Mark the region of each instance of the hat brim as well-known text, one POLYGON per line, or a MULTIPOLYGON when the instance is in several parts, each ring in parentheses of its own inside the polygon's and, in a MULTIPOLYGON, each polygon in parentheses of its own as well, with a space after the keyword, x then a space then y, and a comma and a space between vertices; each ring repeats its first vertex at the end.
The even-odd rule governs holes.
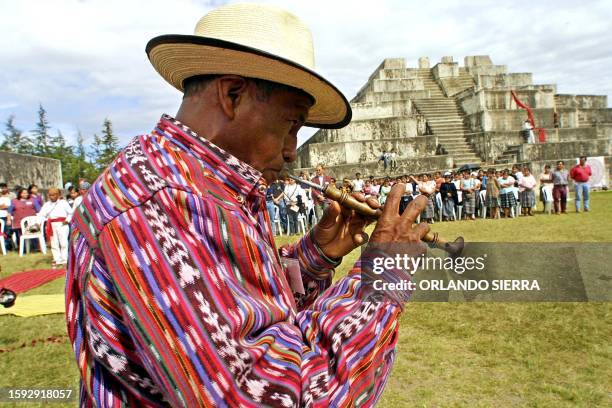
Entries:
POLYGON ((316 103, 311 107, 305 126, 336 129, 344 127, 350 122, 352 114, 349 102, 337 88, 317 73, 301 65, 270 53, 239 44, 213 38, 191 35, 164 35, 153 38, 147 45, 146 52, 151 63, 158 73, 175 88, 182 92, 184 80, 192 76, 212 74, 231 74, 267 80, 291 86, 302 90, 312 96, 316 103))

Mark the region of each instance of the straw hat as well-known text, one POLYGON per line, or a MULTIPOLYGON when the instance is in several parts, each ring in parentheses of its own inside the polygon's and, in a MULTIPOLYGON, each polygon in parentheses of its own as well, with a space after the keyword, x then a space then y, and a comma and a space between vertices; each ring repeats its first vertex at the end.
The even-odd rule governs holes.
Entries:
POLYGON ((233 4, 215 9, 200 19, 195 28, 194 35, 164 35, 153 38, 147 45, 146 51, 152 65, 163 78, 178 90, 183 91, 183 81, 192 76, 210 74, 231 74, 267 80, 291 86, 303 90, 314 98, 315 103, 310 110, 306 126, 326 128, 342 128, 351 121, 351 109, 349 103, 339 90, 315 71, 312 37, 310 30, 294 15, 275 7, 255 4, 233 4))

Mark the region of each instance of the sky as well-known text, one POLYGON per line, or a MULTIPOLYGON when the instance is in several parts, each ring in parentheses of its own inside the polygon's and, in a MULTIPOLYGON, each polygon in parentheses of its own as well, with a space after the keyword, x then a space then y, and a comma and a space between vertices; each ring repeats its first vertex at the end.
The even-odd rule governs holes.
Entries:
MULTIPOLYGON (((452 56, 462 66, 465 55, 490 55, 493 63, 507 65, 509 72, 532 72, 535 84, 557 84, 558 93, 607 95, 609 107, 612 93, 612 1, 517 0, 512 2, 472 0, 424 1, 401 0, 353 1, 335 0, 267 1, 257 2, 277 5, 294 13, 308 25, 313 33, 317 70, 351 99, 384 58, 406 57, 408 67, 416 67, 419 56, 428 56, 432 66, 444 56, 452 56)), ((162 113, 175 114, 182 95, 159 77, 146 58, 145 46, 149 39, 162 34, 191 34, 199 18, 225 1, 164 0, 0 0, 0 122, 4 123, 10 115, 15 115, 16 126, 26 132, 34 128, 39 104, 45 106, 52 128, 61 130, 70 143, 74 143, 78 129, 83 133, 86 143, 90 143, 95 132, 99 133, 105 118, 111 119, 121 144, 125 144, 134 136, 151 130, 162 113)), ((317 129, 303 128, 299 134, 300 144, 317 129)))

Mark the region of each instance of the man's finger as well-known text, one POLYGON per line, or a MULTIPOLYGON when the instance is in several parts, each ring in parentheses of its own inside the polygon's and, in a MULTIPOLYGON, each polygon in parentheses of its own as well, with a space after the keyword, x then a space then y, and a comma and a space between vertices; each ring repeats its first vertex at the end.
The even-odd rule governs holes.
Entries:
POLYGON ((426 207, 428 203, 428 199, 424 195, 420 195, 410 202, 402 215, 403 219, 412 223, 416 220, 419 215, 426 207))
POLYGON ((331 201, 328 207, 319 221, 317 225, 321 228, 330 228, 336 224, 337 218, 341 211, 341 206, 335 201, 331 201))
POLYGON ((405 192, 405 183, 396 183, 392 188, 388 196, 387 197, 381 218, 388 218, 393 217, 398 215, 399 204, 402 196, 405 192))
POLYGON ((380 203, 379 202, 376 198, 371 197, 367 199, 366 202, 371 208, 377 209, 381 207, 380 203))
POLYGON ((365 195, 360 192, 355 192, 351 194, 354 198, 360 202, 365 202, 366 200, 365 195))
POLYGON ((420 240, 421 239, 430 231, 430 227, 428 223, 426 222, 422 222, 412 229, 419 235, 420 240))

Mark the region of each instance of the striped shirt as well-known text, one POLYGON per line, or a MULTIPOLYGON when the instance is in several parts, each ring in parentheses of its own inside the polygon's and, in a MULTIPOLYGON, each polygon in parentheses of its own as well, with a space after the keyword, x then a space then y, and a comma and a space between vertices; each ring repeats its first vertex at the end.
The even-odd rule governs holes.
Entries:
POLYGON ((265 186, 258 171, 204 139, 174 119, 165 114, 151 134, 136 137, 95 182, 75 212, 72 223, 66 297, 68 330, 81 376, 81 406, 245 406, 318 407, 371 406, 379 399, 393 362, 400 305, 387 299, 377 303, 364 301, 359 261, 348 275, 331 286, 332 272, 339 262, 326 258, 309 234, 292 246, 281 248, 282 255, 298 259, 305 291, 303 295, 293 294, 274 243, 265 202, 265 186))

